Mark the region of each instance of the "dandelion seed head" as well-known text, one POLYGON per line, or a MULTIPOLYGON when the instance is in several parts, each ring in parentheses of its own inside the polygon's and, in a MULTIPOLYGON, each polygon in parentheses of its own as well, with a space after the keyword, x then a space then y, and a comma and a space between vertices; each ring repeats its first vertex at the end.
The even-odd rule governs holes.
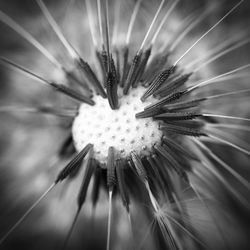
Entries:
POLYGON ((66 4, 52 4, 44 0, 35 0, 35 7, 40 12, 20 24, 28 32, 19 32, 12 24, 18 20, 18 15, 7 18, 0 6, 0 21, 9 26, 11 34, 16 32, 22 38, 12 45, 14 49, 2 54, 3 67, 10 66, 6 61, 11 61, 32 73, 23 75, 21 70, 6 69, 6 79, 10 90, 3 94, 5 103, 16 104, 11 108, 3 106, 2 110, 16 116, 14 121, 23 122, 26 127, 22 131, 18 122, 7 123, 10 144, 7 148, 2 165, 9 165, 7 178, 1 175, 6 185, 6 196, 10 204, 7 209, 16 203, 24 215, 18 220, 13 216, 9 229, 3 224, 3 234, 0 238, 0 244, 11 244, 21 237, 24 241, 33 239, 30 231, 48 236, 50 240, 34 243, 47 249, 59 239, 66 242, 70 248, 103 249, 107 242, 107 249, 203 249, 203 243, 211 248, 227 249, 226 244, 235 249, 245 245, 239 236, 244 230, 238 220, 240 213, 245 223, 244 211, 249 212, 250 205, 241 189, 241 184, 250 190, 250 185, 238 166, 238 162, 243 162, 242 157, 234 161, 235 153, 226 149, 227 145, 248 155, 248 144, 240 139, 241 128, 249 132, 248 119, 249 115, 247 101, 241 98, 242 91, 249 81, 249 74, 239 78, 230 74, 223 79, 215 75, 229 71, 231 62, 239 67, 243 64, 243 57, 235 56, 226 51, 244 39, 248 32, 234 25, 228 29, 222 24, 208 32, 221 16, 217 11, 224 11, 217 2, 212 9, 213 2, 205 1, 192 5, 186 1, 141 1, 70 1, 66 4), (178 3, 153 42, 157 29, 171 5, 178 3), (26 231, 19 236, 19 226, 28 216, 32 217, 26 231), (163 6, 150 33, 151 21, 163 2, 163 6), (43 14, 46 7, 57 25, 51 25, 50 18, 43 14), (27 114, 19 111, 26 102, 30 105, 27 114), (139 2, 134 24, 130 26, 134 11, 139 2), (46 134, 40 132, 43 119, 46 126, 46 134), (140 47, 146 34, 149 34, 144 46, 140 47), (230 57, 219 60, 221 52, 230 57), (232 102, 231 95, 236 96, 239 103, 232 102), (85 233, 86 228, 91 228, 91 234, 85 233), (131 26, 130 41, 126 41, 131 26), (237 78, 237 85, 229 83, 237 78), (227 124, 228 118, 236 123, 227 124), (232 159, 232 167, 226 164, 232 159), (240 210, 232 208, 235 203, 240 210), (98 2, 101 8, 99 17, 98 2))
POLYGON ((141 119, 136 119, 135 114, 146 106, 153 102, 155 98, 152 97, 144 102, 140 102, 140 97, 145 89, 141 86, 130 91, 129 95, 120 98, 120 106, 118 110, 112 110, 106 100, 99 96, 96 96, 92 99, 97 103, 93 106, 82 104, 79 109, 79 114, 75 119, 72 128, 72 133, 76 149, 79 151, 85 146, 87 142, 94 144, 94 154, 96 159, 102 163, 106 162, 108 153, 108 147, 111 145, 116 148, 117 152, 124 158, 128 157, 131 151, 134 150, 137 154, 148 155, 150 150, 155 143, 159 142, 162 136, 162 132, 159 128, 159 122, 155 121, 151 118, 141 119))

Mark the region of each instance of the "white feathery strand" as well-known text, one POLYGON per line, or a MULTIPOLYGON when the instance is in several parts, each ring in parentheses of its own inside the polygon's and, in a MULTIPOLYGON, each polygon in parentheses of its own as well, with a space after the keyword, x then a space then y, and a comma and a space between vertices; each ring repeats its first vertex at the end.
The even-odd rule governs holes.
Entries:
POLYGON ((143 47, 144 47, 148 37, 156 21, 157 17, 158 17, 161 10, 165 2, 165 0, 162 0, 160 6, 159 6, 155 15, 150 25, 149 29, 148 29, 146 34, 138 51, 137 54, 140 54, 143 49, 143 47))
POLYGON ((224 15, 219 21, 215 24, 207 31, 197 40, 191 45, 191 48, 190 46, 178 60, 177 58, 177 61, 172 65, 175 66, 190 52, 199 42, 215 28, 228 16, 236 9, 237 9, 240 4, 243 3, 244 0, 242 0, 240 1, 224 15))
POLYGON ((151 45, 155 45, 153 44, 155 43, 158 36, 164 24, 175 8, 179 2, 181 0, 175 0, 170 7, 166 13, 160 24, 155 33, 151 41, 151 45))
POLYGON ((137 1, 132 14, 130 20, 127 33, 126 38, 126 46, 127 44, 127 47, 130 42, 131 34, 132 34, 132 30, 134 26, 135 20, 139 10, 141 2, 143 1, 141 0, 139 0, 137 1))
POLYGON ((93 13, 92 8, 90 2, 90 0, 85 0, 87 12, 88 19, 90 32, 91 34, 92 39, 94 47, 96 48, 97 46, 97 39, 95 34, 95 30, 93 17, 93 13))
POLYGON ((40 8, 42 12, 46 18, 56 34, 64 46, 67 50, 70 56, 74 59, 79 59, 79 56, 76 51, 71 45, 65 37, 62 32, 58 25, 50 13, 46 6, 42 0, 36 0, 36 1, 40 8))
POLYGON ((22 37, 25 39, 36 48, 52 63, 57 67, 61 69, 63 68, 61 64, 59 62, 43 45, 28 32, 10 17, 0 10, 0 20, 15 31, 16 32, 22 37))

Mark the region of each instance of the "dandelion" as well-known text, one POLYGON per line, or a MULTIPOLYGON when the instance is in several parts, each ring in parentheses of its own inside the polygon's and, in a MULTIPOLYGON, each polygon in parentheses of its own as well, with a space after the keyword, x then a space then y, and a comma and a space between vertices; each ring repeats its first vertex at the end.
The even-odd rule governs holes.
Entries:
POLYGON ((109 0, 56 2, 54 6, 42 0, 36 0, 26 7, 37 10, 35 15, 19 22, 16 16, 7 14, 1 7, 0 16, 2 34, 11 34, 9 48, 3 43, 0 58, 2 77, 7 84, 0 111, 4 121, 1 129, 10 135, 2 154, 2 169, 7 177, 3 182, 3 201, 16 210, 3 209, 3 216, 11 215, 12 219, 6 219, 1 227, 0 246, 4 249, 14 249, 21 246, 27 249, 190 249, 223 249, 246 248, 248 225, 244 222, 249 216, 250 203, 246 195, 250 191, 249 169, 241 169, 250 157, 249 143, 239 135, 249 131, 248 101, 250 89, 246 87, 248 83, 250 63, 234 59, 232 68, 228 69, 224 58, 238 50, 247 48, 250 42, 249 34, 240 27, 232 28, 231 34, 213 38, 227 28, 224 23, 248 4, 243 0, 233 4, 222 13, 205 24, 219 8, 219 4, 201 4, 190 10, 187 1, 176 0, 146 1, 113 1, 109 0), (210 65, 221 65, 223 71, 219 73, 210 65), (194 32, 200 26, 198 35, 194 32), (19 39, 14 43, 15 35, 19 39), (227 152, 233 153, 226 157, 227 152))

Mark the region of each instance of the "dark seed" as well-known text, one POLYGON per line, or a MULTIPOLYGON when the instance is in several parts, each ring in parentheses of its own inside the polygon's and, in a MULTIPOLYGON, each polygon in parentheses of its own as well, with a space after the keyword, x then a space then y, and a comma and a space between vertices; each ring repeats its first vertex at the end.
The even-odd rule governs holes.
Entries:
POLYGON ((106 98, 106 94, 98 79, 97 78, 96 74, 93 71, 88 63, 81 59, 78 62, 78 64, 83 71, 85 75, 88 79, 93 85, 93 86, 97 92, 99 94, 104 98, 106 98))
POLYGON ((175 72, 176 68, 177 67, 173 66, 168 69, 165 70, 156 77, 150 85, 150 86, 146 91, 141 98, 142 101, 144 101, 156 91, 169 77, 169 76, 175 72))
POLYGON ((86 83, 78 79, 76 75, 72 72, 68 71, 65 70, 65 71, 68 81, 76 84, 82 88, 86 91, 90 93, 91 93, 91 91, 86 83))
POLYGON ((152 104, 146 107, 145 110, 148 109, 153 109, 162 107, 167 104, 177 100, 181 98, 181 97, 188 92, 184 91, 178 91, 180 92, 176 92, 172 94, 161 99, 155 103, 152 104))
POLYGON ((116 185, 116 181, 115 166, 115 151, 114 147, 109 147, 108 153, 107 166, 107 185, 109 190, 113 190, 114 186, 116 185))
POLYGON ((132 86, 135 87, 139 84, 138 83, 141 79, 141 78, 143 75, 147 64, 150 56, 151 54, 152 47, 148 48, 143 54, 142 59, 139 66, 137 70, 134 78, 132 82, 132 86))
POLYGON ((123 66, 122 75, 120 83, 121 88, 122 86, 123 88, 127 77, 129 65, 128 66, 128 61, 129 49, 126 45, 126 47, 124 47, 122 53, 123 51, 123 66))
POLYGON ((124 167, 125 165, 124 160, 120 159, 119 158, 116 162, 116 171, 118 186, 120 193, 123 204, 128 212, 129 212, 129 208, 130 200, 128 195, 128 191, 126 185, 124 175, 124 167))
MULTIPOLYGON (((98 165, 95 170, 94 175, 93 187, 91 196, 93 208, 95 208, 96 205, 98 200, 101 188, 102 170, 98 165)), ((95 162, 94 164, 96 164, 95 162)))
POLYGON ((195 112, 181 112, 177 113, 167 113, 161 114, 156 116, 156 118, 162 118, 168 120, 191 120, 201 116, 201 114, 193 113, 195 112))
POLYGON ((202 102, 206 100, 206 98, 202 98, 198 99, 190 101, 182 102, 181 103, 169 104, 167 105, 163 108, 169 111, 175 111, 179 110, 192 108, 194 107, 198 107, 198 105, 202 102))
POLYGON ((124 95, 127 95, 130 87, 131 87, 133 79, 134 79, 135 75, 136 72, 141 61, 142 54, 141 52, 138 54, 136 54, 133 60, 128 73, 127 79, 126 79, 123 91, 124 95))
POLYGON ((140 158, 135 152, 131 152, 131 155, 132 161, 135 167, 137 173, 140 178, 143 182, 147 180, 147 175, 143 165, 140 158))
POLYGON ((180 165, 178 161, 171 155, 169 151, 168 151, 164 148, 162 146, 156 145, 154 147, 157 152, 163 157, 176 172, 180 177, 186 181, 187 179, 187 175, 185 171, 180 165))
POLYGON ((56 90, 65 94, 66 95, 70 96, 72 98, 82 102, 86 103, 90 105, 94 105, 95 103, 94 101, 87 97, 86 97, 83 95, 77 92, 72 89, 65 86, 65 85, 54 83, 53 82, 49 84, 56 89, 56 90))
POLYGON ((195 155, 191 152, 185 148, 181 146, 178 142, 176 142, 173 140, 165 136, 164 135, 163 140, 164 144, 168 146, 168 147, 174 151, 175 151, 176 154, 184 155, 189 158, 196 161, 200 161, 200 159, 195 155))
POLYGON ((144 76, 142 80, 144 80, 144 86, 148 87, 153 80, 164 68, 165 67, 169 57, 169 52, 168 52, 163 55, 157 54, 156 54, 151 61, 148 66, 145 72, 144 76))
POLYGON ((64 180, 66 178, 79 166, 89 151, 93 146, 92 144, 88 144, 88 145, 84 147, 84 149, 73 158, 59 173, 55 181, 55 183, 57 183, 64 180))
POLYGON ((155 91, 154 96, 160 95, 158 96, 162 97, 166 96, 174 92, 179 88, 185 84, 189 79, 192 74, 193 73, 188 73, 190 74, 185 74, 174 78, 174 79, 170 81, 166 81, 166 84, 159 88, 155 91))
POLYGON ((70 133, 66 139, 63 143, 58 152, 58 156, 61 158, 65 158, 71 156, 75 153, 75 148, 73 142, 72 134, 70 133))
POLYGON ((89 153, 89 154, 85 168, 85 170, 82 183, 79 194, 78 195, 77 201, 78 203, 78 208, 81 208, 83 204, 85 201, 88 188, 92 175, 95 170, 96 166, 95 164, 95 160, 91 158, 93 154, 93 149, 91 149, 89 153))
POLYGON ((104 83, 106 82, 107 66, 107 55, 105 56, 104 57, 103 53, 105 53, 105 51, 103 52, 104 51, 101 52, 97 50, 96 51, 95 50, 96 56, 98 60, 99 64, 101 68, 102 75, 102 79, 104 83), (105 57, 105 60, 104 58, 105 57))
POLYGON ((106 83, 107 90, 107 95, 110 106, 113 109, 117 109, 118 107, 118 98, 117 87, 117 83, 114 76, 112 72, 108 72, 107 79, 107 85, 106 83))

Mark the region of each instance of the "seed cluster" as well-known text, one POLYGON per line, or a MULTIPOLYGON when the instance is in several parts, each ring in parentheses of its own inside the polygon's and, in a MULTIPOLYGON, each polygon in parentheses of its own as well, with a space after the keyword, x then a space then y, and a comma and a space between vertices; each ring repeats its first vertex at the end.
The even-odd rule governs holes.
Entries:
POLYGON ((145 155, 149 154, 153 145, 161 140, 162 132, 159 128, 159 122, 155 121, 151 118, 141 119, 136 119, 135 114, 141 110, 151 102, 156 100, 155 98, 151 98, 145 102, 141 102, 140 97, 145 89, 144 87, 137 87, 139 88, 132 89, 130 94, 126 96, 119 95, 120 103, 119 109, 115 110, 111 109, 106 99, 96 95, 93 99, 95 102, 95 106, 90 106, 86 104, 82 104, 79 110, 79 114, 75 119, 72 128, 72 133, 76 149, 79 151, 88 143, 92 143, 94 146, 94 155, 97 160, 103 163, 106 163, 109 145, 115 147, 122 158, 127 158, 132 150, 139 154, 145 155))

